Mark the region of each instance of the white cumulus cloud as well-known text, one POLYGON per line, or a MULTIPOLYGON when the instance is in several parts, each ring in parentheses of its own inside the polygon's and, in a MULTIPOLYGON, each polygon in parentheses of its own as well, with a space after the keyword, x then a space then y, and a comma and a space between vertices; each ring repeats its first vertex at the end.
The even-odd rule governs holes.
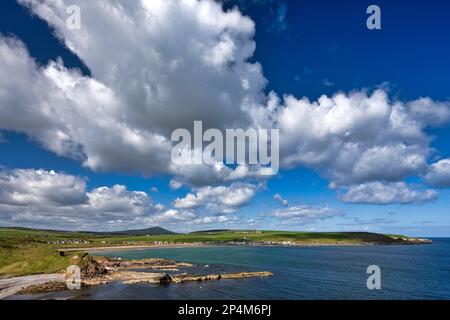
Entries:
POLYGON ((438 193, 433 190, 423 190, 416 187, 412 187, 403 182, 391 183, 372 182, 370 183, 352 186, 346 190, 346 193, 340 196, 342 201, 348 203, 373 204, 385 205, 390 204, 401 204, 422 203, 432 201, 438 199, 438 193))
POLYGON ((282 224, 309 224, 317 222, 321 220, 329 219, 344 216, 344 213, 339 210, 333 208, 328 206, 317 206, 301 205, 297 205, 273 211, 271 214, 274 217, 279 219, 282 224))
POLYGON ((48 228, 48 226, 71 230, 103 230, 134 226, 150 226, 163 222, 171 222, 182 219, 193 219, 198 217, 191 213, 182 212, 174 215, 170 209, 166 210, 162 204, 154 204, 150 197, 144 192, 127 190, 126 186, 118 185, 111 187, 103 187, 87 190, 85 178, 53 171, 24 169, 0 171, 0 223, 4 225, 24 225, 33 227, 48 228))
POLYGON ((59 206, 81 205, 87 203, 89 199, 86 194, 86 181, 82 178, 64 174, 58 174, 53 171, 37 170, 29 170, 20 169, 10 172, 4 170, 0 172, 0 204, 21 207, 44 205, 59 206))
POLYGON ((428 159, 432 152, 430 145, 431 138, 426 135, 424 128, 436 125, 438 117, 443 122, 448 122, 449 104, 435 103, 428 99, 409 102, 391 101, 384 90, 379 89, 370 94, 366 92, 339 93, 331 97, 323 96, 317 101, 311 102, 307 98, 299 99, 292 96, 285 96, 282 104, 277 96, 272 95, 269 104, 276 105, 266 110, 276 109, 274 118, 274 112, 259 113, 259 122, 280 128, 281 160, 284 167, 307 167, 318 171, 326 178, 339 185, 347 185, 377 181, 400 181, 409 176, 424 175, 428 166, 428 159))
POLYGON ((446 188, 450 187, 450 159, 443 159, 431 165, 429 172, 425 176, 426 181, 432 185, 441 188, 446 188))
POLYGON ((183 198, 174 199, 173 206, 178 209, 196 209, 202 207, 218 212, 227 213, 234 213, 242 207, 250 202, 253 198, 255 196, 257 187, 255 185, 249 184, 234 183, 229 186, 223 186, 213 187, 209 186, 196 189, 194 193, 189 193, 183 198))

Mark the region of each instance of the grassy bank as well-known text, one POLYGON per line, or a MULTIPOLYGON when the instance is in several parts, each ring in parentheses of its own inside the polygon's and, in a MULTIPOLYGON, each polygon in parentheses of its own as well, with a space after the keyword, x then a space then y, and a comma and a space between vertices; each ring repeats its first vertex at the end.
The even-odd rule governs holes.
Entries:
POLYGON ((93 247, 125 246, 163 244, 183 244, 192 243, 215 244, 249 243, 280 244, 284 243, 312 245, 337 244, 393 243, 398 236, 392 236, 370 233, 348 233, 344 232, 328 233, 298 232, 270 231, 228 231, 200 232, 185 234, 146 235, 138 236, 93 234, 74 232, 46 231, 24 229, 0 228, 0 276, 16 276, 43 273, 52 273, 63 269, 69 264, 70 256, 60 256, 55 249, 62 248, 80 248, 80 250, 93 247))
POLYGON ((70 261, 70 256, 63 257, 58 254, 54 246, 46 242, 56 241, 60 239, 69 239, 76 234, 70 234, 54 232, 45 232, 30 230, 21 230, 0 228, 0 277, 9 276, 18 276, 35 274, 50 273, 56 272, 63 269, 69 265, 70 261))
POLYGON ((28 245, 10 247, 6 248, 2 247, 0 249, 0 277, 5 276, 18 276, 35 274, 50 273, 58 272, 68 266, 70 261, 70 257, 63 257, 59 256, 55 249, 51 246, 26 244, 28 245))

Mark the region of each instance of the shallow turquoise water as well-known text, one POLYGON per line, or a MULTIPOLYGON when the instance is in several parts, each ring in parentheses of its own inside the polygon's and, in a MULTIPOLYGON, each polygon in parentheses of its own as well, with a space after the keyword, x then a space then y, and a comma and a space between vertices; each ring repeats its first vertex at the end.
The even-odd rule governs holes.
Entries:
POLYGON ((119 251, 106 253, 111 257, 140 258, 159 257, 194 263, 197 267, 190 273, 207 273, 245 271, 272 271, 275 276, 268 278, 229 280, 176 284, 165 286, 135 285, 126 285, 115 283, 77 292, 63 292, 44 295, 26 296, 21 298, 66 298, 76 296, 82 299, 450 299, 450 239, 434 239, 433 245, 396 246, 321 247, 215 247, 193 248, 150 249, 134 251, 119 251), (366 284, 367 277, 366 270, 369 265, 378 265, 381 269, 382 290, 368 290, 366 284))

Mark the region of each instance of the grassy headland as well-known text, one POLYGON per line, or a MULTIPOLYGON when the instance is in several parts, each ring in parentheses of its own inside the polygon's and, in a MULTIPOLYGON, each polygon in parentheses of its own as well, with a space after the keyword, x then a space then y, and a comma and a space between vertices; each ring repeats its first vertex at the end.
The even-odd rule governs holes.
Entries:
POLYGON ((123 235, 99 233, 69 232, 25 229, 19 228, 0 228, 0 277, 9 276, 16 276, 34 274, 52 273, 64 269, 69 263, 70 257, 58 254, 57 249, 76 249, 80 251, 88 250, 89 248, 125 246, 130 247, 139 246, 204 244, 202 245, 306 245, 345 245, 368 244, 402 244, 415 243, 415 240, 407 237, 360 232, 339 232, 327 233, 305 232, 267 231, 234 231, 226 230, 220 231, 198 232, 183 234, 137 235, 123 235))

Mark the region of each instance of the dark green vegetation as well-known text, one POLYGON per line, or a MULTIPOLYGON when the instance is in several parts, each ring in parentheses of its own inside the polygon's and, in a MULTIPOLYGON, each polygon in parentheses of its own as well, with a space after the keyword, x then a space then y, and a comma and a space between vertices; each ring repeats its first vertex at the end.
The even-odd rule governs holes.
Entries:
POLYGON ((176 234, 173 232, 160 227, 152 227, 152 228, 133 230, 129 230, 113 232, 109 232, 95 233, 96 234, 103 234, 108 235, 106 234, 113 235, 142 235, 146 236, 147 235, 157 235, 172 234, 176 234))
POLYGON ((166 229, 159 227, 154 227, 143 229, 131 230, 117 231, 103 232, 85 231, 77 232, 65 231, 46 229, 35 229, 15 227, 15 228, 0 228, 0 232, 2 230, 11 230, 27 232, 35 233, 38 232, 44 234, 56 233, 57 234, 71 234, 69 235, 77 234, 81 234, 94 236, 105 235, 154 235, 171 234, 175 234, 175 233, 166 229))
POLYGON ((225 230, 207 231, 184 234, 175 234, 163 229, 134 230, 112 234, 108 233, 65 232, 59 231, 25 229, 21 228, 0 228, 0 276, 6 276, 45 273, 52 273, 63 269, 69 264, 70 256, 60 256, 56 249, 73 248, 85 249, 96 247, 153 245, 169 244, 176 245, 197 243, 202 244, 242 244, 289 245, 322 245, 383 244, 406 243, 409 238, 401 236, 392 236, 370 233, 356 233, 346 232, 324 233, 272 231, 241 231, 225 230), (159 231, 167 234, 152 235, 150 231, 159 231))

